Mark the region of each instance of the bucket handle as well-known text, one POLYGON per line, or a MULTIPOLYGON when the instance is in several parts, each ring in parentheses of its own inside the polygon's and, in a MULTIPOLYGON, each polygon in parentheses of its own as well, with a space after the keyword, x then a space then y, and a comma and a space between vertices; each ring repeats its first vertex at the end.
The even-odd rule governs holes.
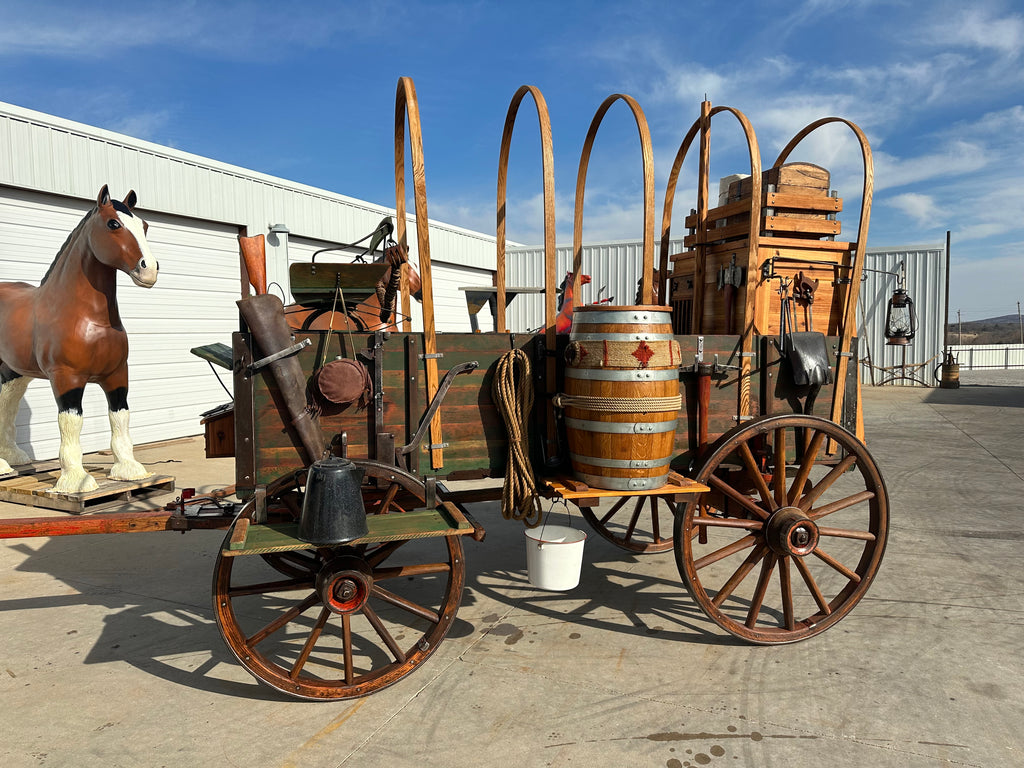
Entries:
POLYGON ((547 521, 555 507, 560 504, 565 507, 565 512, 569 519, 569 527, 573 529, 571 511, 567 502, 564 498, 552 498, 551 503, 542 521, 540 528, 541 528, 539 536, 536 540, 536 545, 539 550, 544 543, 544 529, 547 525, 547 521))

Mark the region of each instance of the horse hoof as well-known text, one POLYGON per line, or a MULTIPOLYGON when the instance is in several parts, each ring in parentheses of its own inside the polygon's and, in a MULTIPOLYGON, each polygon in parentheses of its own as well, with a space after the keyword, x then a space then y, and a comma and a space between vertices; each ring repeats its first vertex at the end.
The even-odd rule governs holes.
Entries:
POLYGON ((97 490, 98 485, 95 479, 88 473, 82 471, 80 472, 62 472, 52 491, 58 493, 82 493, 97 490))
POLYGON ((107 475, 110 480, 125 481, 140 480, 152 475, 142 464, 136 461, 122 461, 114 464, 107 475))
POLYGON ((15 447, 14 448, 3 453, 2 458, 11 466, 16 466, 31 463, 32 459, 28 454, 19 448, 15 447))

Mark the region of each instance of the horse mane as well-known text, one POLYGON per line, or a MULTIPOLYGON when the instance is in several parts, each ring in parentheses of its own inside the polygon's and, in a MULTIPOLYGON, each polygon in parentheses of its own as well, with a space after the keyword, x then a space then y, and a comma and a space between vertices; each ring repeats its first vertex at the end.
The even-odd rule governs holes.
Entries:
POLYGON ((95 206, 85 214, 81 220, 71 232, 56 254, 47 271, 40 282, 40 286, 46 283, 51 274, 71 243, 80 233, 86 222, 99 209, 95 206))

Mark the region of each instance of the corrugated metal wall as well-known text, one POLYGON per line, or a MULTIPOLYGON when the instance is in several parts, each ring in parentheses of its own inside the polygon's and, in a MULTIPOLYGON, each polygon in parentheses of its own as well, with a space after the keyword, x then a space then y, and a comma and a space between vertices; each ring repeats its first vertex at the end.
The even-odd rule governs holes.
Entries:
MULTIPOLYGON (((893 375, 892 366, 901 365, 904 351, 899 347, 886 345, 884 335, 887 305, 898 282, 896 277, 888 273, 897 272, 900 263, 905 264, 907 293, 913 301, 917 314, 918 324, 916 336, 906 348, 906 369, 931 386, 935 386, 932 370, 941 361, 943 330, 946 314, 945 300, 946 260, 944 244, 885 249, 867 249, 858 310, 858 335, 861 339, 862 383, 880 383, 893 375), (911 367, 926 362, 930 364, 917 369, 911 367)), ((896 381, 895 384, 914 385, 909 381, 896 381)))
MULTIPOLYGON (((251 236, 267 230, 270 223, 284 223, 293 235, 336 242, 349 242, 374 229, 383 215, 394 215, 394 210, 183 152, 0 102, 0 184, 91 200, 104 182, 118 198, 134 187, 142 208, 247 227, 251 236)), ((495 237, 432 221, 430 229, 432 259, 442 262, 494 270, 495 237)), ((282 281, 286 276, 286 263, 268 263, 268 279, 282 281)), ((414 218, 410 213, 407 226, 413 258, 418 258, 414 218)))
MULTIPOLYGON (((918 330, 915 338, 906 350, 907 367, 930 360, 942 352, 945 305, 945 245, 929 245, 899 248, 868 249, 858 311, 858 332, 861 357, 876 367, 874 381, 880 382, 891 374, 880 369, 900 364, 902 350, 885 345, 884 328, 887 303, 897 285, 896 277, 880 272, 895 272, 902 261, 906 266, 907 289, 918 313, 918 330)), ((613 295, 615 304, 630 304, 634 302, 642 257, 641 241, 617 241, 583 246, 583 273, 592 275, 592 283, 582 289, 583 301, 588 303, 613 295)), ((540 246, 508 250, 506 278, 508 286, 543 286, 543 251, 540 246)), ((539 295, 519 295, 509 308, 508 327, 514 331, 533 330, 543 325, 543 297, 539 295)), ((560 281, 571 267, 572 246, 559 246, 557 250, 557 273, 560 281)), ((934 363, 921 369, 925 381, 933 385, 931 370, 942 359, 936 359, 934 363)), ((871 369, 866 363, 862 368, 862 381, 872 383, 871 369)), ((672 241, 670 253, 683 251, 682 239, 672 241)))
MULTIPOLYGON (((642 262, 642 241, 612 241, 583 245, 582 272, 591 276, 592 282, 581 289, 582 303, 592 303, 612 296, 615 305, 630 305, 635 303, 642 262)), ((506 260, 506 286, 529 287, 543 287, 544 271, 543 247, 533 246, 508 250, 506 260)), ((517 297, 508 308, 507 322, 509 330, 519 332, 538 328, 544 324, 544 299, 542 294, 524 295, 517 297)), ((556 249, 556 274, 560 283, 572 266, 572 246, 561 246, 556 249)), ((670 240, 670 254, 683 251, 683 240, 670 240)), ((660 256, 659 245, 655 245, 654 259, 657 266, 660 256)))

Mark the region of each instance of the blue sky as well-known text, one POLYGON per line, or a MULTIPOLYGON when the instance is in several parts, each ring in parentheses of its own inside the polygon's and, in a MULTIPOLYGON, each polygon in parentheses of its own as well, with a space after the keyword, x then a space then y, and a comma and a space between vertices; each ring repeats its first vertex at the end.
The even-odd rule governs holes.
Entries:
MULTIPOLYGON (((714 104, 735 107, 751 118, 766 167, 795 132, 816 118, 835 114, 856 122, 867 134, 875 155, 875 198, 869 247, 941 243, 952 230, 951 310, 970 320, 1014 312, 1024 295, 1024 15, 1020 2, 977 0, 972 3, 868 0, 615 2, 439 2, 383 0, 360 2, 179 2, 100 4, 73 2, 6 3, 0 14, 0 100, 393 207, 393 103, 397 77, 408 74, 417 84, 423 127, 430 217, 493 234, 497 156, 505 112, 516 87, 527 82, 542 89, 551 111, 555 151, 559 242, 570 242, 576 171, 586 127, 604 97, 617 91, 635 96, 649 119, 655 152, 659 223, 669 165, 705 94, 714 104)), ((606 116, 590 164, 583 236, 589 241, 641 237, 640 157, 635 127, 622 104, 606 116)), ((539 140, 534 117, 523 111, 513 140, 509 187, 509 237, 526 244, 541 241, 539 140)), ((861 159, 847 130, 818 131, 795 158, 827 166, 846 205, 844 232, 855 230, 861 159)), ((734 123, 716 120, 712 149, 712 177, 746 171, 745 147, 734 123)), ((677 194, 675 234, 682 234, 682 216, 690 206, 697 157, 692 153, 677 194)))

